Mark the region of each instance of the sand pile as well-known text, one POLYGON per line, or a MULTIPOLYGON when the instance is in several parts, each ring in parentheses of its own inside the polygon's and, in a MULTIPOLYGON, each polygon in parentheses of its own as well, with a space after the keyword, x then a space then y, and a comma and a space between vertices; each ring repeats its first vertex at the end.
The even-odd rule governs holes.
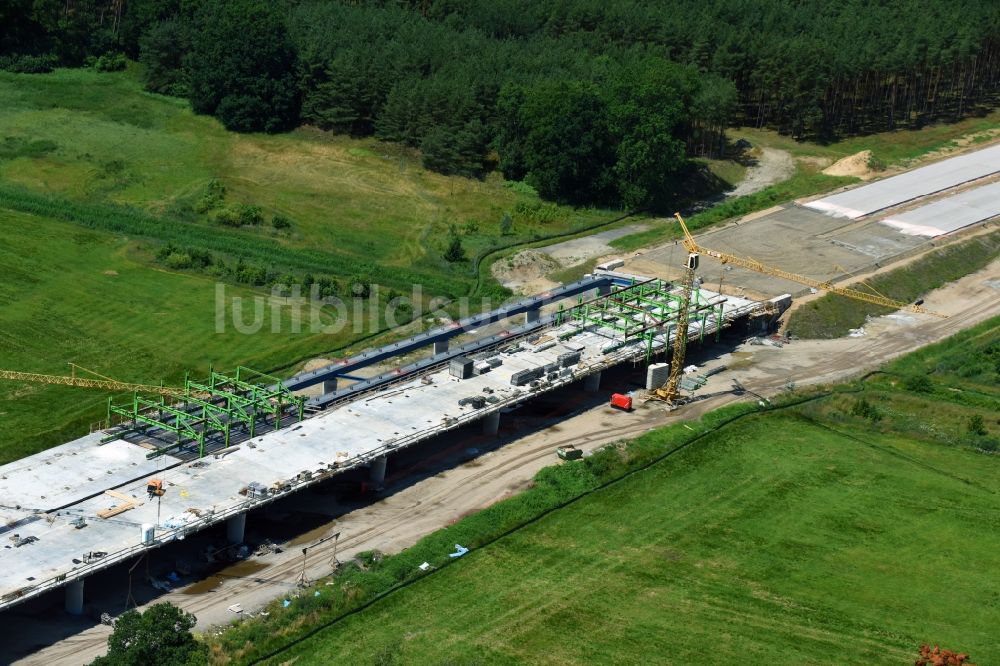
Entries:
POLYGON ((834 176, 850 176, 865 179, 873 178, 874 174, 869 165, 872 155, 871 150, 865 150, 844 158, 834 163, 822 171, 823 174, 834 176))

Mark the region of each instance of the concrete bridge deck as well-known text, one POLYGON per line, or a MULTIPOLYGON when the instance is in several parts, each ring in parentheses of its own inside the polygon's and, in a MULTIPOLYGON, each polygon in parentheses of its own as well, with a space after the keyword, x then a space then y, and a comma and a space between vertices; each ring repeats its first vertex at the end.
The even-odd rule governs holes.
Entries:
MULTIPOLYGON (((353 468, 368 467, 376 483, 384 477, 386 461, 392 452, 479 420, 487 432, 495 433, 503 411, 540 394, 584 379, 584 387, 596 390, 601 370, 625 362, 646 358, 651 343, 640 338, 627 340, 610 328, 544 320, 538 330, 516 342, 485 344, 478 356, 480 366, 487 355, 500 363, 487 372, 462 379, 452 375, 447 362, 425 367, 367 391, 342 397, 314 416, 243 442, 223 452, 192 461, 166 455, 148 461, 145 447, 119 439, 101 445, 107 433, 95 433, 0 468, 0 531, 6 537, 0 557, 0 610, 61 586, 67 586, 67 611, 82 612, 84 577, 193 532, 225 521, 230 542, 241 543, 247 511, 353 468), (515 387, 510 379, 517 372, 547 367, 549 371, 536 381, 515 387), (146 481, 154 476, 164 481, 166 493, 159 502, 146 496, 146 481), (104 519, 97 513, 131 500, 136 506, 104 519), (580 354, 579 362, 551 371, 566 352, 580 354), (153 533, 144 539, 142 526, 155 526, 153 533)), ((700 299, 721 306, 701 320, 691 322, 689 336, 709 335, 758 309, 757 302, 701 290, 700 299)), ((665 352, 674 337, 661 329, 651 340, 652 352, 665 352)))

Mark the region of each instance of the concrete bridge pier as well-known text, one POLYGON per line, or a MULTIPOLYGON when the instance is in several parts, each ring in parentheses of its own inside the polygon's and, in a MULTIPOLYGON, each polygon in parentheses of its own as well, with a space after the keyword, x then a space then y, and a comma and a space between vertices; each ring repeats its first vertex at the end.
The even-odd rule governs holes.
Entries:
POLYGON ((333 393, 337 390, 338 382, 337 377, 332 378, 324 381, 323 380, 322 387, 323 394, 333 393))
POLYGON ((438 340, 433 343, 433 347, 434 355, 437 355, 445 353, 449 350, 449 341, 446 339, 442 340, 438 340))
POLYGON ((227 539, 231 544, 240 544, 244 542, 244 537, 246 521, 246 513, 240 513, 227 519, 226 523, 227 539))
POLYGON ((370 467, 370 480, 381 487, 385 480, 387 464, 387 456, 380 456, 372 461, 370 467))
POLYGON ((500 418, 500 411, 496 411, 484 417, 483 424, 483 433, 487 435, 497 435, 498 433, 500 418))
POLYGON ((536 323, 539 321, 540 313, 540 308, 535 308, 525 311, 525 323, 528 324, 536 323))
POLYGON ((74 615, 82 615, 84 604, 84 578, 81 577, 69 583, 65 589, 65 609, 67 613, 74 615))
POLYGON ((601 377, 602 374, 599 370, 598 372, 588 375, 584 380, 583 390, 587 393, 594 393, 598 391, 600 387, 601 377))

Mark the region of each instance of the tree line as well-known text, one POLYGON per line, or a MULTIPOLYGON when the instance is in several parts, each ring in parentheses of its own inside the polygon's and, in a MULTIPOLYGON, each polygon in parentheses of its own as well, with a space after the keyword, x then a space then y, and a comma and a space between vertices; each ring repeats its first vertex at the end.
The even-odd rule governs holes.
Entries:
POLYGON ((9 69, 37 71, 41 57, 72 65, 119 50, 145 64, 146 87, 155 92, 188 97, 195 112, 216 115, 230 130, 279 132, 304 124, 356 136, 373 136, 419 148, 427 168, 476 178, 498 167, 509 180, 525 180, 547 198, 563 202, 663 208, 692 174, 691 155, 717 155, 724 147, 724 128, 731 123, 773 127, 798 137, 827 138, 956 119, 994 106, 1000 77, 1000 3, 842 0, 624 0, 613 3, 596 0, 416 0, 343 2, 236 0, 10 0, 0 8, 0 45, 9 69))
POLYGON ((743 125, 775 128, 801 137, 822 138, 919 126, 938 120, 952 120, 996 106, 1000 76, 1000 3, 965 0, 932 3, 925 0, 661 0, 560 0, 541 4, 530 0, 404 0, 411 9, 439 22, 470 26, 497 38, 521 39, 540 34, 555 38, 575 38, 592 53, 609 47, 641 44, 657 48, 665 57, 732 80, 740 102, 733 120, 743 125))

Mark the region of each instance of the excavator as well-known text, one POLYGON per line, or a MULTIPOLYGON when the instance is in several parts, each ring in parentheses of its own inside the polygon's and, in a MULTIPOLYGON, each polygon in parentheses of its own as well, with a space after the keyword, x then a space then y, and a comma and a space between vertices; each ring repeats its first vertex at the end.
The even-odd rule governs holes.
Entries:
POLYGON ((915 304, 901 302, 886 297, 835 285, 828 281, 817 280, 772 267, 756 260, 705 248, 697 244, 680 213, 674 213, 683 234, 682 243, 688 255, 681 284, 682 298, 678 312, 676 330, 673 343, 670 372, 667 382, 653 392, 653 396, 675 407, 681 403, 680 386, 685 358, 688 334, 688 317, 691 295, 701 255, 713 257, 725 265, 729 264, 801 284, 820 290, 873 304, 910 312, 946 318, 946 316, 933 312, 915 304))

